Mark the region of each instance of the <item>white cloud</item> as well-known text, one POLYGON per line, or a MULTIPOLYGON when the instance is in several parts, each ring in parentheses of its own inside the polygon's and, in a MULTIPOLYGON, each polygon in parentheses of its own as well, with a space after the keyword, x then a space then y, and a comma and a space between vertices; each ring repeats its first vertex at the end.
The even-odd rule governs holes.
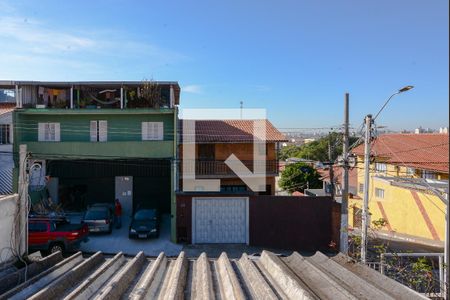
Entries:
POLYGON ((187 93, 200 94, 203 92, 203 89, 201 85, 187 85, 182 87, 182 91, 187 93))
POLYGON ((93 48, 96 44, 95 40, 84 36, 66 33, 62 31, 46 28, 43 23, 37 20, 18 17, 4 17, 0 19, 0 37, 9 43, 21 43, 24 47, 28 47, 32 52, 45 53, 65 51, 72 51, 83 50, 93 48))
POLYGON ((84 29, 71 27, 55 26, 49 20, 28 18, 22 17, 12 5, 0 0, 0 11, 4 8, 9 12, 0 16, 0 40, 2 41, 0 49, 0 78, 36 79, 42 80, 50 78, 57 78, 77 79, 80 75, 105 77, 109 78, 121 76, 125 70, 134 73, 142 69, 154 71, 158 68, 187 59, 184 55, 178 52, 155 45, 146 40, 131 37, 130 33, 125 31, 113 31, 107 28, 84 29))

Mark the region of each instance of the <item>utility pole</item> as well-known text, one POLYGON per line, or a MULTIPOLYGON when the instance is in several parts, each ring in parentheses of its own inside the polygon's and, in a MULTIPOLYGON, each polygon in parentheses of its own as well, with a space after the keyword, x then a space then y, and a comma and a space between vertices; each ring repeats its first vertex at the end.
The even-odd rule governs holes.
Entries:
POLYGON ((332 136, 330 131, 329 136, 328 154, 329 164, 329 169, 330 187, 330 191, 332 200, 334 200, 334 173, 332 159, 332 144, 331 146, 332 140, 332 136))
POLYGON ((344 103, 344 123, 343 146, 343 163, 344 161, 343 170, 342 183, 343 187, 342 189, 341 212, 340 241, 340 252, 344 254, 344 255, 348 255, 348 202, 349 180, 349 164, 348 160, 349 142, 349 93, 346 93, 344 103))
POLYGON ((371 133, 372 119, 372 115, 368 114, 365 118, 365 140, 364 163, 364 192, 362 214, 361 242, 361 261, 364 265, 366 262, 367 246, 368 242, 367 235, 368 225, 368 214, 369 192, 370 158, 370 153, 371 133))

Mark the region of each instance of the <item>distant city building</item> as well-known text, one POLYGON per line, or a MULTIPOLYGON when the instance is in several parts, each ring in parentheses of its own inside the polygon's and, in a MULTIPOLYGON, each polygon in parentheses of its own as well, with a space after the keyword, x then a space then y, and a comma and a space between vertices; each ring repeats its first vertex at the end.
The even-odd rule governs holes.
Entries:
POLYGON ((443 134, 441 133, 443 133, 447 134, 448 132, 448 127, 442 127, 440 128, 439 129, 439 133, 443 134))
POLYGON ((416 134, 427 133, 431 133, 435 132, 435 130, 428 128, 423 128, 420 126, 414 130, 415 135, 416 134))

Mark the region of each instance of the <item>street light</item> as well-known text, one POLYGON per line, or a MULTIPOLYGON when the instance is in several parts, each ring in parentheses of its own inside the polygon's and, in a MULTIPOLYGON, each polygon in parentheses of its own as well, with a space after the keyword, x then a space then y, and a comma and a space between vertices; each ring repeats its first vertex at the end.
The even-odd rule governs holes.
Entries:
POLYGON ((382 107, 374 117, 370 114, 365 117, 365 130, 366 128, 365 137, 364 166, 364 192, 362 214, 361 242, 361 263, 366 264, 367 244, 368 216, 369 189, 369 180, 370 156, 371 148, 370 150, 371 134, 371 127, 374 121, 392 98, 396 95, 410 90, 414 87, 409 85, 400 89, 389 97, 382 107))
POLYGON ((375 116, 373 119, 374 122, 375 120, 388 103, 394 96, 399 94, 410 90, 414 88, 414 86, 409 85, 400 89, 389 97, 387 101, 384 104, 377 114, 375 116))

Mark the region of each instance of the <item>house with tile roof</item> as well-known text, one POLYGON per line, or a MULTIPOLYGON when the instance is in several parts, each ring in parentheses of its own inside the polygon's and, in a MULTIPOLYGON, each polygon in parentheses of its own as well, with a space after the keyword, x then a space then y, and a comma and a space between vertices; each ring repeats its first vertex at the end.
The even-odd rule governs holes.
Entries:
MULTIPOLYGON (((379 136, 372 141, 371 153, 369 193, 369 209, 371 222, 382 219, 385 223, 382 229, 381 234, 395 238, 405 239, 430 245, 443 246, 445 230, 445 204, 443 199, 448 191, 449 167, 449 134, 387 134, 379 136)), ((349 225, 356 228, 361 226, 361 212, 364 184, 364 144, 354 148, 353 153, 357 155, 357 193, 358 197, 349 201, 349 225)))
MULTIPOLYGON (((221 179, 220 187, 222 192, 251 192, 248 186, 226 165, 225 161, 233 154, 252 172, 255 164, 261 164, 262 161, 253 159, 254 151, 254 146, 259 148, 260 145, 254 145, 255 129, 256 120, 195 120, 195 160, 186 161, 182 159, 182 163, 186 163, 195 166, 195 175, 197 179, 221 179)), ((264 158, 266 180, 265 191, 257 193, 267 195, 274 195, 275 191, 275 178, 279 173, 277 153, 279 148, 279 143, 286 141, 286 137, 280 132, 267 120, 262 120, 265 128, 265 141, 261 144, 265 148, 257 150, 265 153, 265 160, 264 158)), ((182 183, 183 174, 180 169, 181 174, 180 179, 180 190, 183 190, 182 183)), ((183 146, 181 142, 179 158, 182 158, 183 146)))

